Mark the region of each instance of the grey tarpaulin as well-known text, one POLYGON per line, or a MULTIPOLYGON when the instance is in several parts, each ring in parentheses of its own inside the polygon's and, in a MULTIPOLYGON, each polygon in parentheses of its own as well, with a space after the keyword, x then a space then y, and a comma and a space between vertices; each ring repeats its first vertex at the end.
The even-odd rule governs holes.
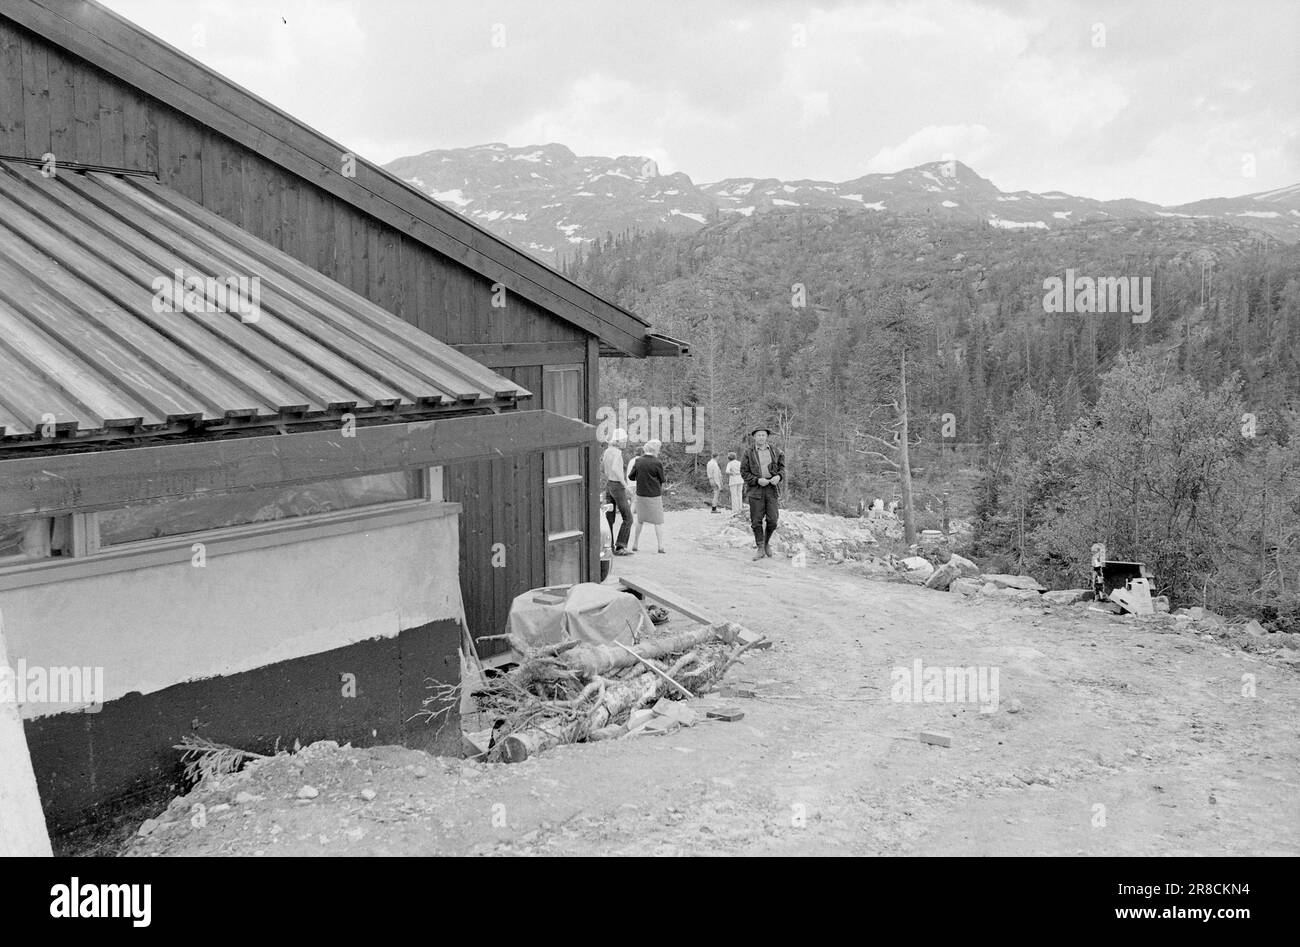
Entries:
POLYGON ((653 627, 642 602, 634 596, 613 587, 590 583, 580 583, 573 586, 530 590, 513 599, 508 621, 508 633, 512 646, 518 651, 551 645, 574 639, 594 644, 606 644, 618 641, 631 646, 653 627))

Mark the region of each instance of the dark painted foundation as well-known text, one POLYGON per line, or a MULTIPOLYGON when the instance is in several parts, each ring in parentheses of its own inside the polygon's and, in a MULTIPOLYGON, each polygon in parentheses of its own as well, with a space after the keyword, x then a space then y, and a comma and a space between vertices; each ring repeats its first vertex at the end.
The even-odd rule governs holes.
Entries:
POLYGON ((25 732, 50 833, 58 835, 163 797, 181 787, 180 752, 171 748, 189 734, 264 754, 326 739, 358 746, 400 744, 444 755, 461 755, 458 705, 431 724, 420 715, 431 679, 445 683, 458 683, 460 630, 456 620, 444 620, 407 630, 395 638, 375 639, 229 676, 182 683, 148 695, 134 693, 104 704, 100 713, 67 713, 25 722, 25 732), (345 696, 345 673, 355 677, 355 696, 345 696))

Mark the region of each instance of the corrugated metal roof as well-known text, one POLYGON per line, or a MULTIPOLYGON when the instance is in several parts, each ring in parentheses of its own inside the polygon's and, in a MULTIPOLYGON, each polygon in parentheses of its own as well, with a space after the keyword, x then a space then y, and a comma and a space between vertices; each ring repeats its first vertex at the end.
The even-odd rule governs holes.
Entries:
POLYGON ((60 170, 53 178, 22 162, 0 161, 0 439, 34 438, 51 420, 65 437, 120 430, 144 433, 172 430, 182 421, 199 427, 231 423, 233 419, 303 421, 351 412, 359 419, 380 415, 408 417, 451 407, 507 405, 531 393, 327 277, 149 178, 60 170))

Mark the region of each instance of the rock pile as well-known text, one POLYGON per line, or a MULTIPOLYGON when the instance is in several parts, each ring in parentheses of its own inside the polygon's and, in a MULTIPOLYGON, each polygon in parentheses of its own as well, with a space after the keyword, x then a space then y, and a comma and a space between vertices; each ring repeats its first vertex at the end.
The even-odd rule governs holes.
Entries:
MULTIPOLYGON (((779 527, 772 539, 771 546, 774 553, 792 558, 802 553, 805 557, 838 561, 867 559, 877 550, 878 542, 867 518, 847 518, 832 515, 781 510, 779 527)), ((747 517, 728 516, 720 541, 723 545, 734 548, 753 547, 754 540, 747 517)))

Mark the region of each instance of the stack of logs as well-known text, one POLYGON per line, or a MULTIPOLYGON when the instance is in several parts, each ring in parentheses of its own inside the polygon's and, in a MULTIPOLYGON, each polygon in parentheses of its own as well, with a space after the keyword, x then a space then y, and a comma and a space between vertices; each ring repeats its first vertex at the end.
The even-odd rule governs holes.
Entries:
POLYGON ((717 622, 691 631, 645 641, 630 649, 620 644, 594 645, 571 641, 528 652, 512 671, 490 678, 472 694, 483 716, 492 721, 493 737, 487 756, 488 761, 520 762, 556 745, 616 738, 627 733, 627 720, 634 711, 653 704, 662 697, 681 698, 700 696, 712 690, 746 651, 766 641, 733 622, 717 622))

